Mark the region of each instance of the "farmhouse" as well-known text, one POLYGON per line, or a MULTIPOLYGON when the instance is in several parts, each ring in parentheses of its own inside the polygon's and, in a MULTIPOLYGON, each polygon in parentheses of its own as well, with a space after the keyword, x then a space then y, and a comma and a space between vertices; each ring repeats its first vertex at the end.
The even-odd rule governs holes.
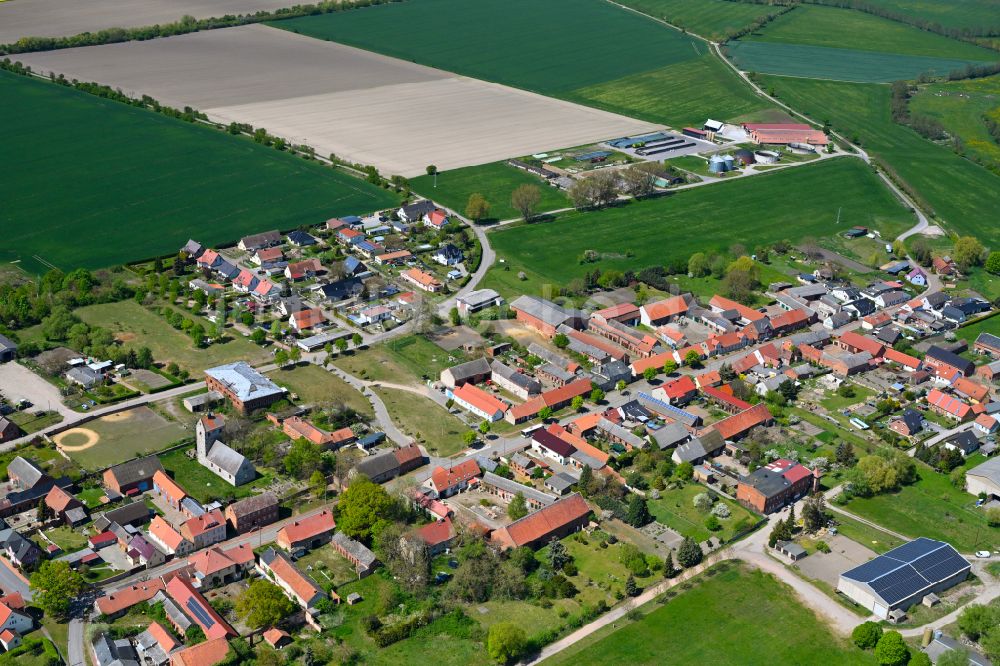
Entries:
POLYGON ((156 578, 117 591, 95 599, 95 608, 98 614, 113 618, 125 613, 132 606, 148 601, 165 588, 162 580, 156 578))
POLYGON ((163 469, 158 457, 154 455, 132 460, 112 467, 105 471, 103 475, 103 482, 105 487, 122 495, 150 490, 154 474, 158 471, 162 473, 163 469))
POLYGON ((454 389, 448 389, 447 393, 448 397, 454 400, 459 406, 488 421, 492 422, 502 419, 507 409, 506 404, 471 383, 466 383, 454 389))
POLYGON ((277 385, 243 360, 229 364, 215 367, 205 371, 207 387, 220 393, 232 402, 235 409, 243 414, 266 407, 283 398, 286 390, 277 385))
POLYGON ((819 475, 803 466, 786 459, 779 459, 740 479, 737 489, 737 500, 742 504, 760 513, 772 513, 780 509, 790 502, 794 502, 808 493, 818 489, 819 475))
POLYGON ((481 483, 482 489, 499 497, 507 503, 514 499, 516 495, 520 494, 524 497, 526 506, 531 510, 537 510, 549 505, 556 501, 556 497, 540 491, 531 486, 525 485, 489 472, 484 472, 481 483))
POLYGON ((440 378, 442 383, 449 388, 455 388, 467 383, 476 384, 480 383, 490 378, 492 371, 489 361, 484 358, 478 358, 446 369, 441 372, 440 378))
POLYGON ((1000 356, 1000 337, 986 332, 979 334, 974 344, 974 349, 977 353, 984 354, 994 357, 1000 356))
POLYGON ((887 552, 866 563, 840 574, 837 590, 864 608, 873 612, 878 618, 887 619, 890 612, 898 609, 904 611, 924 598, 927 594, 938 594, 965 580, 971 569, 971 564, 948 543, 921 537, 887 552))
POLYGON ((148 540, 153 543, 167 555, 184 556, 194 551, 194 544, 186 539, 159 515, 156 515, 150 523, 147 535, 148 540))
POLYGON ((641 323, 647 326, 659 326, 673 321, 687 313, 694 300, 690 294, 682 294, 652 303, 643 305, 639 309, 641 323))
POLYGON ((225 516, 228 522, 236 532, 241 534, 252 531, 277 520, 279 513, 279 504, 277 496, 271 491, 266 492, 237 501, 227 506, 225 510, 225 516))
POLYGON ((466 489, 474 479, 482 473, 475 459, 468 459, 462 462, 447 468, 441 467, 436 467, 425 484, 433 493, 436 499, 443 499, 451 496, 466 489))
POLYGON ((237 633, 214 609, 185 576, 179 574, 171 579, 166 586, 167 593, 181 608, 185 609, 192 619, 202 630, 208 639, 222 638, 226 639, 236 637, 237 633))
POLYGON ((582 328, 584 318, 581 312, 574 310, 568 310, 550 301, 529 295, 523 295, 511 302, 510 307, 514 310, 517 321, 524 323, 550 338, 555 336, 559 326, 565 325, 576 330, 582 328))
POLYGON ((974 417, 974 413, 972 407, 958 398, 947 394, 935 388, 930 390, 926 397, 927 402, 931 410, 937 413, 960 422, 966 422, 974 417))
POLYGON ((335 522, 333 516, 329 510, 325 510, 294 522, 281 528, 277 534, 276 542, 279 546, 292 553, 302 552, 318 547, 329 540, 335 528, 335 522))
POLYGON ((304 609, 309 611, 315 608, 316 604, 327 596, 314 580, 302 573, 288 558, 285 554, 272 548, 268 548, 260 555, 259 564, 262 573, 270 576, 286 595, 304 609))
POLYGON ((221 510, 215 509, 203 514, 190 518, 180 526, 180 532, 183 537, 193 543, 196 550, 206 547, 224 540, 226 536, 226 530, 227 524, 221 510))
POLYGON ((539 381, 512 368, 502 363, 498 360, 494 360, 490 366, 492 371, 491 376, 493 383, 523 400, 527 400, 532 396, 540 394, 543 387, 539 381))
POLYGON ((946 350, 934 345, 927 350, 924 360, 925 367, 933 368, 936 373, 940 374, 944 371, 949 370, 953 370, 958 372, 965 376, 971 375, 975 368, 974 363, 950 351, 946 350))
POLYGON ((503 550, 524 547, 536 549, 545 545, 553 539, 559 539, 580 529, 588 522, 591 509, 579 494, 575 493, 557 501, 552 504, 492 532, 490 538, 493 543, 503 550))

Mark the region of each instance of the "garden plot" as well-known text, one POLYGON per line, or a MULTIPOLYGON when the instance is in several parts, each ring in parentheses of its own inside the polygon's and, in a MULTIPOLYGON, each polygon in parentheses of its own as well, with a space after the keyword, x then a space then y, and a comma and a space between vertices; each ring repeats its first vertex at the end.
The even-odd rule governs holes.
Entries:
POLYGON ((296 143, 309 143, 322 155, 333 153, 344 158, 377 166, 382 172, 410 176, 421 174, 429 163, 443 169, 487 163, 520 154, 529 154, 553 145, 577 145, 656 129, 653 124, 492 83, 479 81, 338 44, 311 39, 286 31, 255 25, 161 39, 26 55, 22 59, 35 70, 60 72, 72 78, 97 81, 136 94, 147 94, 173 107, 193 106, 219 121, 249 123, 296 143))

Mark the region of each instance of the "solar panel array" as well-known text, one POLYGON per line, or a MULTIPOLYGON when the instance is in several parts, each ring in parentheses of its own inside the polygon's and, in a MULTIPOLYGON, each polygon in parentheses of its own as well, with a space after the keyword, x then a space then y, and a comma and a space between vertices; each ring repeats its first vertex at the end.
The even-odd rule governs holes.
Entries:
POLYGON ((970 567, 969 563, 949 544, 921 537, 888 552, 843 574, 845 578, 865 583, 887 603, 891 605, 909 597, 970 567))
POLYGON ((207 631, 215 624, 215 620, 211 616, 204 607, 197 603, 194 597, 190 597, 186 603, 186 607, 202 626, 207 631))

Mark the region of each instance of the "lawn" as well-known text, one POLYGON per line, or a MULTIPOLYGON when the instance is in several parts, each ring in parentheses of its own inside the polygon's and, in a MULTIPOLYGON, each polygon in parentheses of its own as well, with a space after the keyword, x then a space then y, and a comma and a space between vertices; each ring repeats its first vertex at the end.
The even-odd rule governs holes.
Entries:
POLYGON ((16 169, 7 173, 0 184, 0 226, 6 231, 0 261, 22 260, 21 266, 36 274, 52 264, 66 271, 76 267, 98 268, 177 251, 191 236, 208 245, 231 242, 246 234, 272 228, 289 229, 346 214, 363 213, 396 204, 396 197, 363 181, 239 137, 49 83, 0 71, 0 123, 9 130, 4 145, 9 154, 22 156, 16 169))
POLYGON ((239 499, 257 494, 271 483, 273 474, 258 467, 258 476, 253 482, 234 487, 187 455, 188 448, 180 448, 160 456, 161 463, 166 471, 183 487, 186 492, 200 502, 209 502, 213 500, 226 498, 239 499))
POLYGON ((728 35, 749 25, 758 19, 772 13, 774 9, 766 5, 737 3, 721 0, 626 0, 621 3, 651 16, 661 18, 674 25, 709 39, 720 41, 728 35))
POLYGON ((507 295, 526 292, 541 293, 546 283, 561 286, 595 269, 636 270, 665 263, 668 258, 688 258, 693 252, 727 248, 733 241, 751 239, 758 245, 785 239, 797 241, 809 236, 818 237, 830 233, 839 213, 843 228, 858 224, 880 229, 884 236, 892 237, 912 224, 913 218, 883 186, 864 164, 852 158, 842 158, 684 191, 667 196, 594 212, 568 213, 551 222, 517 226, 491 233, 490 239, 495 251, 507 261, 490 269, 484 285, 495 288, 507 295), (586 250, 594 250, 602 255, 596 263, 579 263, 579 259, 586 250), (550 260, 556 248, 564 260, 556 262, 550 260), (524 271, 528 281, 518 281, 517 272, 524 271))
POLYGON ((322 587, 326 589, 331 586, 335 589, 342 585, 358 579, 354 565, 336 551, 329 545, 325 545, 310 551, 307 555, 301 557, 296 560, 296 566, 309 575, 322 587))
POLYGON ((977 158, 1000 169, 1000 145, 989 133, 986 123, 987 115, 993 122, 1000 122, 1000 75, 978 79, 932 84, 921 88, 920 92, 910 100, 911 113, 931 116, 941 122, 950 134, 960 138, 965 151, 970 157, 977 158))
POLYGON ((405 391, 383 388, 377 388, 376 392, 383 401, 396 426, 402 431, 425 445, 432 454, 440 456, 450 456, 466 448, 462 435, 471 429, 465 423, 428 398, 405 391))
POLYGON ((578 664, 739 664, 744 665, 813 664, 865 665, 874 663, 874 658, 835 636, 815 614, 800 604, 789 588, 770 575, 727 561, 681 587, 680 592, 661 605, 654 602, 641 608, 644 617, 634 622, 624 619, 577 643, 544 662, 546 666, 578 664))
MULTIPOLYGON (((87 537, 80 532, 72 528, 65 526, 62 526, 44 531, 44 535, 59 546, 64 552, 68 553, 76 551, 86 547, 87 543, 87 537)), ((43 541, 39 537, 39 541, 43 541)))
MULTIPOLYGON (((910 129, 892 122, 889 109, 890 87, 779 77, 761 77, 763 84, 772 89, 788 104, 820 121, 828 121, 848 138, 856 138, 869 153, 887 163, 911 189, 916 190, 929 208, 955 232, 977 236, 986 246, 996 246, 1000 241, 1000 228, 996 224, 996 211, 1000 209, 1000 177, 966 159, 955 154, 950 148, 927 141, 910 129)), ((891 237, 883 231, 883 237, 891 237)))
MULTIPOLYGON (((162 317, 131 300, 89 306, 76 310, 75 314, 88 324, 111 330, 119 340, 134 347, 146 346, 150 348, 156 361, 163 363, 175 362, 196 377, 206 368, 239 360, 257 364, 270 358, 267 351, 230 329, 228 341, 203 348, 196 348, 188 335, 171 327, 162 317)), ((210 331, 208 322, 202 322, 210 331)), ((186 314, 190 319, 194 315, 186 314)))
POLYGON ((86 470, 97 470, 161 450, 186 438, 194 438, 194 431, 178 423, 165 418, 148 407, 142 406, 94 420, 54 436, 53 440, 60 445, 75 462, 86 470), (72 447, 85 447, 95 434, 98 440, 92 447, 72 451, 72 447))
POLYGON ((906 542, 881 530, 839 513, 834 513, 833 516, 837 523, 838 533, 880 554, 888 551, 906 542))
POLYGON ((764 29, 747 38, 751 41, 786 44, 797 44, 957 60, 984 61, 990 62, 998 59, 998 54, 994 51, 915 28, 898 22, 853 10, 830 7, 801 5, 770 22, 764 29))
POLYGON ((374 381, 382 381, 405 384, 422 385, 426 379, 438 380, 441 370, 467 360, 460 350, 447 351, 420 335, 415 334, 394 339, 384 344, 380 344, 367 349, 338 355, 334 360, 334 364, 352 374, 374 381))
POLYGON ((355 11, 284 20, 269 25, 319 38, 338 42, 465 75, 605 108, 647 120, 675 124, 701 122, 712 113, 762 104, 718 60, 700 60, 709 50, 703 42, 638 14, 599 0, 553 0, 545 3, 528 0, 484 0, 472 4, 459 0, 423 0, 415 3, 393 3, 355 11), (684 94, 664 96, 664 87, 685 90, 684 94), (637 80, 632 77, 648 72, 660 72, 651 79, 637 80))
POLYGON ((488 218, 502 220, 518 217, 519 213, 510 205, 511 193, 518 187, 525 184, 537 186, 542 195, 538 208, 539 212, 567 208, 571 204, 563 191, 550 186, 541 179, 522 170, 509 166, 503 161, 490 164, 460 168, 439 173, 436 178, 429 176, 422 176, 409 180, 413 189, 441 204, 464 215, 469 196, 474 193, 482 194, 491 206, 488 218))
POLYGON ((956 331, 956 335, 960 338, 964 339, 971 343, 975 341, 979 334, 985 332, 1000 336, 1000 316, 994 316, 960 328, 956 331))
POLYGON ((361 414, 372 416, 372 410, 369 402, 360 392, 332 373, 313 363, 295 366, 288 366, 270 373, 269 377, 278 384, 288 388, 297 394, 300 402, 313 405, 322 404, 341 404, 361 414))
POLYGON ((26 434, 30 434, 38 431, 55 424, 60 423, 63 419, 62 415, 55 411, 44 411, 36 412, 23 411, 12 413, 7 418, 18 426, 26 434), (43 414, 40 416, 36 415, 39 413, 43 414))
POLYGON ((829 80, 868 83, 886 83, 901 79, 905 80, 914 79, 924 72, 941 76, 972 63, 977 65, 981 60, 931 57, 798 44, 751 41, 738 41, 727 44, 727 54, 741 70, 760 73, 829 80))
POLYGON ((49 444, 43 443, 39 446, 22 446, 18 448, 6 451, 0 452, 0 478, 6 478, 7 471, 7 467, 14 458, 20 456, 30 460, 37 464, 44 470, 56 464, 64 463, 65 459, 49 444))
POLYGON ((845 397, 834 391, 827 391, 826 396, 819 403, 831 412, 838 411, 850 406, 855 405, 864 401, 875 393, 871 390, 866 388, 856 383, 851 383, 855 393, 854 397, 845 397))
POLYGON ((691 482, 680 489, 660 491, 660 499, 648 501, 649 511, 657 521, 666 525, 684 536, 693 538, 700 543, 712 537, 725 541, 733 537, 739 524, 741 530, 754 522, 754 516, 740 505, 720 496, 717 501, 729 507, 731 513, 729 518, 719 519, 722 529, 714 532, 705 527, 705 521, 711 513, 701 513, 693 504, 694 496, 708 492, 708 488, 691 482))
POLYGON ((844 508, 849 511, 894 531, 915 538, 920 536, 947 541, 965 554, 980 549, 993 549, 1000 546, 1000 530, 988 526, 984 512, 975 507, 975 497, 952 485, 947 475, 941 474, 918 462, 919 480, 895 493, 880 495, 869 498, 854 498, 844 508))

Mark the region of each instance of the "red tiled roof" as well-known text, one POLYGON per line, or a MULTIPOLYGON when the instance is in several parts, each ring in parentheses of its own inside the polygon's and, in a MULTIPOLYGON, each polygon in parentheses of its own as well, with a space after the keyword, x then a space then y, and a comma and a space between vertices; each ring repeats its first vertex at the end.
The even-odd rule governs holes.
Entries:
POLYGON ((294 279, 304 277, 307 273, 312 272, 314 273, 322 270, 322 265, 318 259, 314 258, 291 263, 287 266, 290 276, 294 279))
POLYGON ((675 361, 674 351, 668 351, 651 356, 646 358, 633 361, 630 365, 633 375, 642 375, 647 368, 656 368, 659 372, 667 361, 675 361))
POLYGON ((291 315, 293 324, 297 330, 305 330, 314 327, 327 321, 327 319, 320 308, 312 308, 297 312, 291 315))
POLYGON ((481 471, 475 459, 468 459, 449 468, 440 467, 436 467, 431 474, 431 481, 438 493, 442 493, 451 488, 478 476, 481 471))
POLYGON ((666 383, 663 387, 665 394, 672 400, 682 398, 697 391, 695 383, 689 375, 682 375, 682 376, 666 383))
POLYGON ((751 408, 713 424, 708 428, 714 428, 725 439, 731 439, 747 432, 752 428, 767 422, 773 418, 765 403, 759 403, 751 408))
POLYGON ((167 592, 181 607, 187 611, 193 606, 201 607, 201 613, 186 612, 201 628, 208 639, 235 637, 238 633, 222 618, 202 595, 196 590, 188 579, 182 575, 177 575, 168 582, 166 588, 167 592), (210 618, 211 622, 202 619, 202 617, 210 618))
POLYGON ((975 423, 988 429, 992 428, 996 425, 997 421, 993 416, 983 413, 976 417, 975 423))
POLYGON ((557 422, 548 426, 547 430, 566 441, 583 454, 595 459, 603 464, 607 464, 610 457, 609 454, 592 445, 583 438, 569 431, 557 422))
POLYGON ((185 648, 171 655, 170 666, 214 666, 226 659, 229 652, 229 643, 225 637, 220 637, 185 648))
POLYGON ((227 549, 223 549, 222 552, 226 557, 235 563, 241 565, 245 565, 254 562, 255 558, 251 544, 244 543, 227 549))
POLYGON ((13 593, 0 597, 0 602, 16 610, 21 610, 26 606, 22 594, 19 592, 13 592, 13 593))
POLYGON ((288 543, 293 544, 333 530, 336 526, 333 516, 328 510, 324 510, 319 513, 294 522, 280 529, 278 536, 288 543))
POLYGON ((579 494, 575 493, 495 531, 491 538, 501 546, 509 548, 515 548, 530 544, 536 544, 545 537, 556 532, 572 522, 581 520, 590 513, 590 508, 579 494))
POLYGON ((965 419, 972 413, 972 409, 969 405, 957 398, 944 393, 937 389, 932 389, 927 396, 927 402, 932 405, 948 413, 961 419, 965 419))
POLYGON ((891 348, 885 348, 884 357, 887 361, 894 362, 911 369, 918 369, 921 363, 920 359, 914 357, 891 348))
POLYGON ((456 535, 451 521, 448 517, 421 527, 415 530, 415 534, 429 546, 433 547, 449 541, 456 535))
POLYGON ((404 466, 412 462, 423 459, 423 454, 418 446, 411 444, 411 445, 396 448, 393 452, 398 464, 404 466))
POLYGON ((56 513, 60 513, 75 505, 81 504, 77 499, 58 486, 53 486, 45 497, 45 504, 56 513))
POLYGON ((272 627, 264 632, 263 635, 264 640, 268 642, 272 647, 276 647, 281 640, 286 638, 290 638, 290 635, 286 632, 275 627, 272 627))
POLYGON ((280 248, 274 247, 276 248, 264 248, 260 249, 256 252, 256 256, 260 261, 265 262, 277 260, 281 259, 283 256, 283 252, 280 248))
POLYGON ((311 581, 290 561, 282 553, 278 552, 273 560, 267 566, 277 578, 284 582, 299 599, 300 604, 307 605, 317 594, 322 592, 315 583, 311 581))
POLYGON ((639 307, 633 303, 625 302, 593 312, 592 316, 598 316, 606 319, 616 319, 626 317, 638 317, 639 311, 639 307))
POLYGON ((456 399, 464 402, 487 414, 503 413, 507 410, 507 405, 498 399, 476 386, 470 383, 466 383, 452 390, 452 393, 456 399))
POLYGON ((430 274, 415 268, 405 270, 401 274, 401 276, 405 277, 427 289, 441 286, 441 282, 437 278, 430 274))
POLYGON ((153 476, 153 482, 161 491, 165 495, 175 504, 181 502, 187 495, 183 489, 162 470, 157 470, 153 476))
POLYGON ((151 522, 147 532, 158 541, 173 550, 177 550, 180 545, 184 542, 184 537, 160 516, 158 514, 151 522))
POLYGON ((749 321, 757 321, 766 318, 764 314, 735 301, 719 295, 714 295, 709 303, 713 308, 717 308, 721 310, 734 310, 738 312, 741 317, 749 321))
POLYGON ((164 583, 159 579, 153 579, 142 583, 126 588, 97 599, 96 603, 100 612, 106 615, 111 615, 131 607, 139 603, 147 601, 153 597, 156 593, 164 589, 164 583))
POLYGON ((274 284, 266 280, 261 280, 257 285, 253 291, 254 293, 262 296, 266 296, 268 294, 275 288, 274 284))
POLYGON ((985 400, 989 397, 989 388, 979 383, 964 377, 959 377, 954 382, 953 387, 956 391, 979 403, 985 400))
POLYGON ((591 391, 591 381, 588 379, 577 379, 561 387, 556 388, 543 392, 540 396, 543 400, 545 405, 550 407, 558 404, 571 401, 575 397, 585 395, 591 391))
POLYGON ((722 379, 718 370, 710 370, 696 376, 695 379, 696 384, 700 387, 712 386, 721 383, 722 379))
POLYGON ((875 340, 859 334, 853 331, 846 331, 841 335, 839 339, 841 343, 855 349, 869 353, 874 357, 878 357, 882 355, 884 348, 882 344, 875 340))
POLYGON ((641 306, 651 321, 654 321, 679 315, 685 313, 689 308, 689 300, 683 295, 676 295, 663 300, 641 306))
POLYGON ((704 386, 700 389, 706 396, 731 405, 742 411, 750 409, 752 405, 738 398, 727 392, 711 386, 704 386))
POLYGON ((148 626, 147 630, 165 652, 168 654, 181 645, 162 625, 155 621, 148 626))
POLYGON ((546 405, 545 399, 540 395, 521 404, 512 406, 509 411, 510 417, 516 421, 524 417, 532 417, 540 412, 546 405))
POLYGON ((221 510, 216 509, 202 515, 191 518, 186 521, 182 527, 182 529, 190 534, 192 538, 196 537, 218 527, 220 525, 224 526, 226 522, 221 510))
POLYGON ((223 554, 221 550, 216 547, 212 547, 198 552, 188 558, 189 564, 193 567, 195 571, 207 576, 232 567, 235 563, 223 554))
POLYGON ((776 330, 790 328, 803 325, 808 322, 808 317, 804 311, 795 309, 783 313, 771 319, 771 327, 776 330))

